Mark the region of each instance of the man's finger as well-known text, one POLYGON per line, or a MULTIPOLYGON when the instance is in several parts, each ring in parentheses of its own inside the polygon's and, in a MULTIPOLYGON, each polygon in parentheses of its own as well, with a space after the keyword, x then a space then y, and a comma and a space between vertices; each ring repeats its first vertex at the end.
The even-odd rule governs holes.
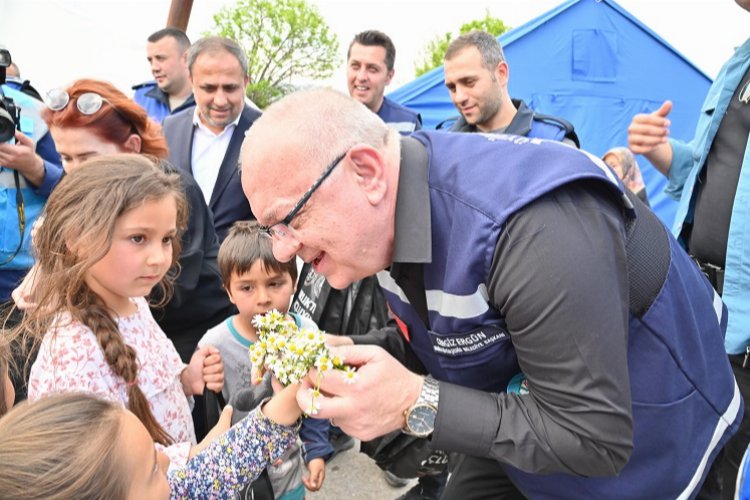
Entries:
POLYGON ((670 100, 667 100, 660 106, 661 107, 652 113, 656 115, 665 118, 671 112, 673 104, 670 100))

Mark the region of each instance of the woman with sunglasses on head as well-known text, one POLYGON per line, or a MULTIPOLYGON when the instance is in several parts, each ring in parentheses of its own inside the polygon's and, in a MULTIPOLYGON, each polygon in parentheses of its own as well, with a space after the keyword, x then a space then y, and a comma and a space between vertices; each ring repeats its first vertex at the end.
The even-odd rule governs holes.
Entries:
MULTIPOLYGON (((151 120, 142 108, 108 82, 82 78, 66 88, 51 90, 46 99, 47 109, 42 113, 60 154, 65 171, 70 172, 86 159, 103 154, 126 152, 144 153, 164 160, 168 155, 168 148, 159 126, 151 120)), ((151 311, 159 325, 173 342, 184 362, 188 362, 203 334, 233 312, 233 308, 222 288, 216 260, 218 244, 211 215, 198 185, 189 173, 161 161, 164 169, 178 174, 189 205, 188 229, 183 236, 182 251, 179 261, 181 271, 175 283, 174 295, 164 308, 151 311)), ((20 309, 33 307, 33 272, 12 295, 20 309)))

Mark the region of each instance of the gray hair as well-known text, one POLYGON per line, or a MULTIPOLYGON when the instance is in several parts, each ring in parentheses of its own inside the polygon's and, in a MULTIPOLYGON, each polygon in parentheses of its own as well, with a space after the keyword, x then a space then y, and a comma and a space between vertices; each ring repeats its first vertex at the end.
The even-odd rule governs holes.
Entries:
POLYGON ((475 47, 480 53, 484 67, 492 71, 505 59, 502 47, 496 37, 484 31, 476 30, 464 34, 452 41, 449 46, 443 60, 451 60, 456 54, 469 47, 475 47))
POLYGON ((244 76, 248 76, 248 62, 247 57, 242 47, 236 42, 228 38, 216 36, 212 36, 203 38, 192 44, 188 50, 188 68, 191 76, 193 72, 193 66, 198 57, 205 52, 215 53, 223 51, 233 55, 239 62, 244 76))

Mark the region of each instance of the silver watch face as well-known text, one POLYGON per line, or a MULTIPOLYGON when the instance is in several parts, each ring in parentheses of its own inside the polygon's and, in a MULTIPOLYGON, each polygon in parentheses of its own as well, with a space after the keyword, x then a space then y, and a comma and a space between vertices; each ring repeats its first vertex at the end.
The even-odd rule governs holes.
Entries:
POLYGON ((407 416, 406 421, 406 426, 410 434, 420 437, 426 437, 434 431, 435 420, 437 411, 433 406, 425 403, 422 403, 412 407, 407 416))

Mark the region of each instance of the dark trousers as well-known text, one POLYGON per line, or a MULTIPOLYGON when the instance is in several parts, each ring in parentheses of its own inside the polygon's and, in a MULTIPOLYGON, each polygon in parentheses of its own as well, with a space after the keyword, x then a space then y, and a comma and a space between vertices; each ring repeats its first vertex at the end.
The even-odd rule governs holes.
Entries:
POLYGON ((721 458, 722 496, 723 500, 730 500, 734 498, 736 482, 739 467, 744 453, 750 443, 750 360, 746 369, 742 367, 745 354, 733 356, 729 356, 733 371, 741 394, 745 404, 743 418, 739 430, 729 441, 723 451, 723 457, 721 458))
POLYGON ((456 462, 442 496, 440 500, 483 500, 487 499, 500 500, 524 500, 525 498, 513 484, 497 460, 461 455, 456 462))
MULTIPOLYGON (((527 498, 516 488, 497 460, 461 455, 457 461, 443 494, 441 500, 523 500, 527 498)), ((722 459, 721 454, 716 460, 716 464, 711 467, 703 486, 699 491, 696 498, 700 500, 717 500, 722 497, 723 490, 723 500, 730 500, 734 498, 734 484, 741 459, 747 446, 748 436, 747 420, 743 420, 743 426, 734 439, 744 434, 745 444, 737 443, 736 452, 728 453, 728 448, 734 443, 730 441, 724 451, 725 459, 722 467, 717 466, 722 459), (723 489, 721 484, 722 474, 730 463, 733 468, 733 476, 723 473, 723 489), (730 456, 737 459, 728 460, 730 456)), ((746 373, 746 381, 750 382, 750 374, 746 373)), ((566 495, 561 494, 561 498, 566 495)))

